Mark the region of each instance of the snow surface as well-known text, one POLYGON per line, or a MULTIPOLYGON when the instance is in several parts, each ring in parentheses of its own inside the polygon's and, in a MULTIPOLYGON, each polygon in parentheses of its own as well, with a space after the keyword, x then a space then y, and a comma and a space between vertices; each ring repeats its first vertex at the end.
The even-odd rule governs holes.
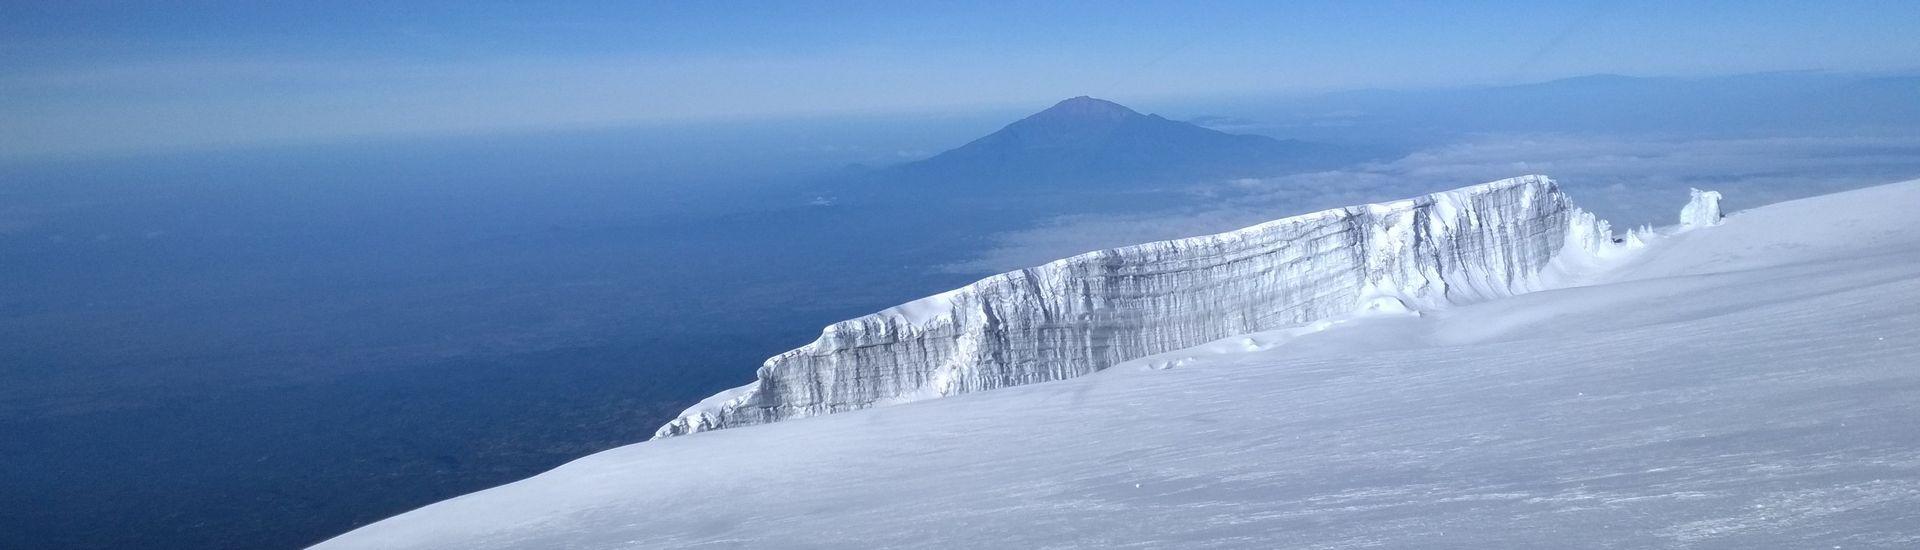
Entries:
POLYGON ((438 503, 328 540, 320 548, 1169 548, 1585 548, 1914 548, 1920 546, 1920 254, 1920 180, 1768 206, 1728 216, 1720 227, 1646 235, 1646 248, 1583 275, 1582 285, 1418 313, 1387 308, 1236 337, 1140 359, 1078 378, 636 444, 594 455, 524 481, 438 503))
POLYGON ((1554 287, 1567 263, 1590 264, 1641 243, 1638 235, 1616 244, 1606 223, 1577 208, 1552 179, 1534 174, 1405 200, 1321 211, 1219 234, 1098 251, 983 279, 974 284, 827 327, 817 341, 766 360, 753 382, 701 401, 658 430, 661 437, 814 416, 1086 375, 1126 361, 1251 332, 1280 329, 1380 308, 1435 309, 1554 287))

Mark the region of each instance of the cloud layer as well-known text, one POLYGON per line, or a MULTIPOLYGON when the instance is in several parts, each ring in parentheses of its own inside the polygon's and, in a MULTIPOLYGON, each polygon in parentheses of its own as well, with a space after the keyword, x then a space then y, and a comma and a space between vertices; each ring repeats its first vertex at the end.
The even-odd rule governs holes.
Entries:
POLYGON ((1771 137, 1683 140, 1627 136, 1503 135, 1481 137, 1420 151, 1392 161, 1366 164, 1339 170, 1199 184, 1187 190, 1185 203, 1162 210, 1117 215, 1057 217, 1037 227, 996 236, 996 245, 980 257, 945 267, 960 272, 995 272, 1029 266, 1091 250, 1224 231, 1290 215, 1348 205, 1390 200, 1524 174, 1543 173, 1557 178, 1582 205, 1621 226, 1672 224, 1690 186, 1725 191, 1729 209, 1749 208, 1780 201, 1920 177, 1920 139, 1905 137, 1771 137))

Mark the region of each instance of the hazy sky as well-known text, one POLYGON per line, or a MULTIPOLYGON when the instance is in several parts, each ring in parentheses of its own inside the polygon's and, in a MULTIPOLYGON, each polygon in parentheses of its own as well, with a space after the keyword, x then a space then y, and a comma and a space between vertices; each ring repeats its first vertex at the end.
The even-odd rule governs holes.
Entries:
POLYGON ((368 135, 436 134, 630 124, 644 121, 855 113, 924 112, 1046 103, 1082 93, 1128 101, 1268 92, 1295 93, 1363 87, 1418 87, 1513 83, 1595 73, 1690 76, 1791 69, 1894 70, 1920 68, 1920 2, 1608 2, 1168 3, 1156 6, 1114 3, 707 2, 667 3, 297 2, 11 2, 0 4, 0 155, 18 157, 329 140, 368 135))

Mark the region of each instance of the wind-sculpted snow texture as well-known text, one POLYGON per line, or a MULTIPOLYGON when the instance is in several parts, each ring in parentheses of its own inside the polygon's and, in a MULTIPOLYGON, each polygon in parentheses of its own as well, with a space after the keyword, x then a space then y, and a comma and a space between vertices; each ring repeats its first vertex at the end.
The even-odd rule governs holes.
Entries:
POLYGON ((1560 254, 1597 254, 1614 245, 1606 223, 1581 210, 1546 176, 1524 176, 1391 203, 1342 208, 1282 219, 1226 233, 1093 252, 1026 269, 996 275, 955 290, 829 326, 815 342, 767 360, 754 383, 708 398, 656 432, 661 437, 861 409, 881 405, 1074 377, 1132 359, 1193 346, 1230 336, 1287 327, 1377 307, 1425 309, 1483 301, 1544 288, 1543 270, 1560 254))

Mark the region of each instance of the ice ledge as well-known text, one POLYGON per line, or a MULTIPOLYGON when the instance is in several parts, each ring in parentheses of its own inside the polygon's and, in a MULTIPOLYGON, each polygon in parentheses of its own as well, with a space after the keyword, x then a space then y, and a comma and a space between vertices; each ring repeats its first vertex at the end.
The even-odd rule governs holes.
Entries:
MULTIPOLYGON (((967 286, 826 327, 816 341, 766 360, 752 383, 709 397, 657 431, 656 438, 811 416, 1084 375, 1123 362, 1243 334, 1294 327, 1388 305, 1416 311, 1499 298, 1564 284, 1564 266, 1596 266, 1642 244, 1640 232, 1615 240, 1608 224, 1577 208, 1551 178, 1531 174, 1404 200, 1319 211, 1218 234, 1090 252, 1031 268, 994 275, 967 286)), ((1717 193, 1695 192, 1691 218, 1718 220, 1717 193)))

